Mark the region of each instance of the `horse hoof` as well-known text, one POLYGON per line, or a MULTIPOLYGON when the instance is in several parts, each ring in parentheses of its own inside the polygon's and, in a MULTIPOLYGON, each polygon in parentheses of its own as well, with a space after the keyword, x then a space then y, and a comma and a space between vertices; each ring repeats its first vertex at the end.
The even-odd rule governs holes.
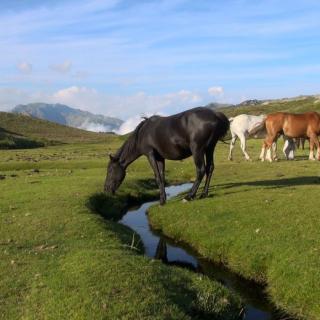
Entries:
POLYGON ((202 193, 199 197, 199 199, 203 199, 209 196, 207 195, 209 194, 203 193, 202 193))
POLYGON ((189 195, 185 196, 184 199, 185 201, 189 201, 193 200, 193 197, 189 195))

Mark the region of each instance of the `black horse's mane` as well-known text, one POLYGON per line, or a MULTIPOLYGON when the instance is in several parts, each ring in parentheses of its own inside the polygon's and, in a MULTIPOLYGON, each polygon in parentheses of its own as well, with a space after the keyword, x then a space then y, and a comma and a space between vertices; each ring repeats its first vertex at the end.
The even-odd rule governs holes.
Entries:
POLYGON ((144 120, 140 122, 133 132, 132 132, 128 138, 116 153, 115 156, 115 158, 119 159, 120 157, 125 158, 133 152, 135 151, 138 138, 140 130, 143 126, 149 119, 148 117, 142 117, 144 120))

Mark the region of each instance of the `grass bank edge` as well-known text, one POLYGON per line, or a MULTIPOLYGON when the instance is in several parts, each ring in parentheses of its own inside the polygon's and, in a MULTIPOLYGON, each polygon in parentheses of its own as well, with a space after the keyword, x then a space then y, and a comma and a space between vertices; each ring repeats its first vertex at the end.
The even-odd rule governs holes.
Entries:
MULTIPOLYGON (((191 271, 172 266, 162 266, 171 270, 176 269, 177 272, 184 273, 184 277, 188 275, 194 279, 194 289, 198 291, 194 304, 199 304, 193 311, 189 312, 193 319, 205 319, 208 317, 211 319, 240 319, 243 311, 243 305, 238 297, 216 281, 211 280, 206 276, 195 274, 191 271), (214 293, 216 290, 217 297, 210 298, 210 294, 214 293), (219 295, 224 295, 229 297, 220 299, 219 295), (222 306, 229 301, 230 305, 222 306), (210 290, 210 284, 214 286, 210 290), (227 310, 223 310, 225 306, 227 310), (215 314, 216 311, 220 314, 215 314)), ((115 195, 107 195, 103 192, 95 193, 87 200, 86 205, 94 214, 98 214, 107 220, 118 224, 118 222, 131 207, 141 205, 146 202, 157 200, 159 196, 159 191, 154 179, 144 179, 143 182, 135 180, 124 183, 124 188, 115 195)), ((190 182, 190 179, 178 180, 180 179, 168 179, 167 186, 176 185, 180 185, 184 183, 190 182)), ((144 254, 143 246, 139 246, 134 249, 134 254, 144 254)), ((135 242, 140 243, 137 239, 137 235, 135 242)), ((129 230, 131 228, 123 227, 129 230)))
MULTIPOLYGON (((259 259, 254 259, 248 262, 248 269, 238 268, 234 257, 230 256, 227 252, 221 255, 212 251, 212 247, 207 247, 205 242, 201 241, 200 237, 196 240, 187 230, 187 224, 183 229, 182 224, 175 228, 176 219, 168 221, 169 217, 165 215, 157 215, 160 211, 164 211, 168 208, 171 215, 176 211, 182 208, 177 208, 173 209, 175 198, 168 202, 168 207, 160 210, 160 209, 153 205, 149 210, 149 222, 154 230, 162 233, 169 238, 180 243, 185 244, 204 258, 215 263, 221 264, 234 273, 246 279, 255 281, 266 286, 266 291, 269 295, 271 300, 278 308, 295 317, 301 319, 320 319, 318 311, 309 310, 294 302, 290 301, 290 295, 284 297, 285 292, 284 279, 280 279, 278 274, 274 275, 274 265, 280 264, 278 256, 276 261, 273 256, 267 256, 262 253, 259 259), (282 284, 281 290, 274 285, 276 282, 281 280, 282 284), (252 272, 255 264, 257 268, 252 272)), ((193 202, 193 211, 201 212, 201 205, 202 201, 212 201, 210 199, 197 201, 193 202), (197 208, 197 203, 200 206, 197 208)), ((281 262, 283 272, 285 272, 284 261, 281 262)), ((258 234, 261 230, 257 229, 254 231, 258 234)), ((242 260, 246 260, 246 257, 242 257, 242 260)), ((183 206, 180 202, 178 205, 183 206)), ((238 255, 237 259, 241 258, 238 255)))

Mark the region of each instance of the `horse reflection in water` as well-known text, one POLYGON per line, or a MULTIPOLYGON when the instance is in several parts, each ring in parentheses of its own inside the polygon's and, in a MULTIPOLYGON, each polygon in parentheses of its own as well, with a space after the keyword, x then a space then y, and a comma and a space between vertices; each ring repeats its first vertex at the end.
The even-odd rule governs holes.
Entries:
POLYGON ((196 272, 200 272, 200 268, 198 264, 197 265, 197 266, 190 262, 177 260, 171 261, 169 261, 168 256, 167 244, 165 240, 162 238, 160 238, 157 246, 154 258, 160 260, 164 263, 168 265, 172 265, 192 270, 196 272))

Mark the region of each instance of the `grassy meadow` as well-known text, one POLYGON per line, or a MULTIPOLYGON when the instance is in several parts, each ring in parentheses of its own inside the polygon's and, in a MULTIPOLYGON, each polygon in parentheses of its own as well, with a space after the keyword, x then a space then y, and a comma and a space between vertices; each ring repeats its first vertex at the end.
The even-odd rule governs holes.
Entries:
MULTIPOLYGON (((25 150, 0 150, 0 319, 207 319, 237 319, 242 307, 240 300, 217 283, 190 271, 167 266, 158 261, 144 257, 136 235, 130 229, 117 224, 116 220, 121 217, 124 208, 131 203, 153 198, 157 195, 151 172, 145 159, 141 159, 131 167, 126 180, 116 197, 108 198, 101 194, 106 171, 106 154, 120 145, 121 139, 116 140, 112 137, 107 143, 80 143, 25 150)), ((173 163, 168 167, 169 176, 180 181, 190 178, 190 173, 179 163, 173 163), (176 175, 178 169, 180 174, 176 175)))
POLYGON ((240 105, 235 108, 229 107, 220 108, 220 110, 229 116, 235 116, 241 114, 253 114, 258 115, 277 112, 283 112, 300 113, 308 111, 313 111, 320 112, 320 96, 302 96, 292 99, 288 99, 272 100, 264 102, 261 102, 255 105, 242 106, 240 105))
MULTIPOLYGON (((0 319, 237 319, 243 307, 239 298, 217 283, 190 271, 167 266, 158 261, 147 259, 137 237, 130 229, 117 224, 128 205, 152 199, 159 195, 147 159, 141 158, 129 167, 126 179, 114 197, 101 194, 106 173, 107 153, 118 148, 125 138, 112 135, 91 133, 27 117, 0 113, 0 147, 8 148, 7 141, 16 137, 43 144, 43 148, 9 150, 0 150, 0 319)), ((210 198, 184 203, 175 198, 163 207, 156 205, 150 209, 150 222, 154 227, 175 240, 189 244, 202 256, 225 265, 235 273, 265 284, 271 300, 282 309, 302 319, 320 319, 320 271, 319 201, 320 181, 320 163, 307 160, 308 151, 297 150, 295 161, 285 161, 283 155, 278 162, 270 163, 257 161, 262 141, 249 140, 248 151, 254 162, 245 162, 237 142, 234 152, 234 162, 227 161, 228 145, 220 143, 216 147, 214 176, 211 183, 210 198)), ((315 97, 300 100, 250 107, 228 108, 223 111, 229 116, 241 113, 263 113, 284 110, 296 111, 317 110, 320 105, 315 97)), ((195 177, 195 169, 191 158, 184 161, 167 162, 166 175, 168 184, 192 181, 195 177)))
MULTIPOLYGON (((278 306, 289 313, 304 319, 320 319, 320 271, 320 238, 319 234, 320 224, 319 216, 320 212, 320 169, 319 162, 307 161, 308 151, 298 150, 296 161, 281 160, 273 163, 261 163, 258 159, 261 141, 249 140, 249 153, 257 159, 252 162, 244 161, 237 142, 235 150, 234 162, 227 162, 228 146, 220 144, 217 146, 216 167, 210 191, 209 198, 186 203, 179 200, 172 200, 165 207, 155 206, 150 209, 149 218, 154 229, 160 230, 171 238, 188 244, 202 256, 215 262, 224 264, 233 271, 248 279, 266 284, 266 289, 272 301, 278 306)), ((193 170, 192 163, 186 160, 184 170, 193 170)))

